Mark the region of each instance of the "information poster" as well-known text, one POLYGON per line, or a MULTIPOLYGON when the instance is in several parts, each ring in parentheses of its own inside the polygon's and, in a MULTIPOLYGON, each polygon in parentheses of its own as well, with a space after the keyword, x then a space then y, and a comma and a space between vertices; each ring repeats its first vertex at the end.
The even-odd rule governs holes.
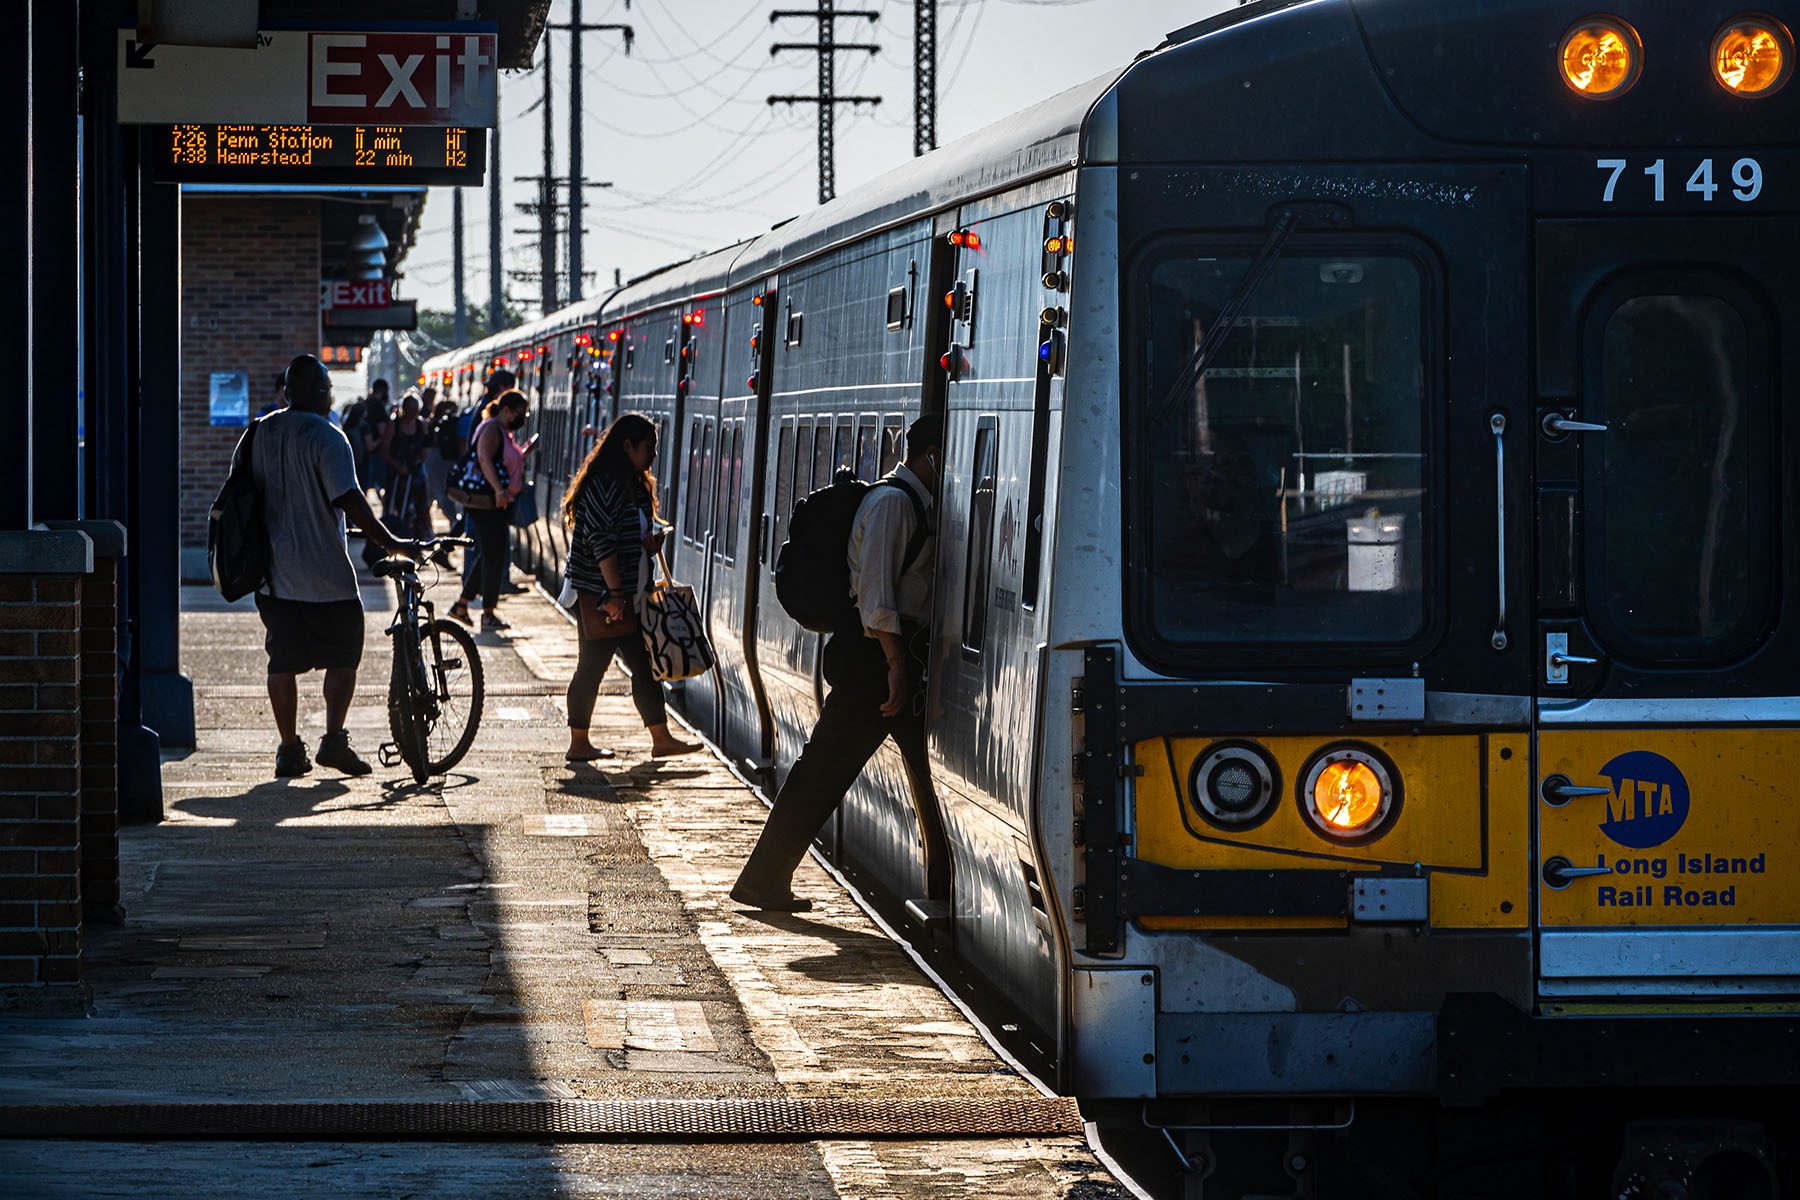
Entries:
POLYGON ((249 392, 248 373, 240 371, 230 372, 211 372, 210 377, 210 425, 215 426, 247 426, 249 419, 249 392))

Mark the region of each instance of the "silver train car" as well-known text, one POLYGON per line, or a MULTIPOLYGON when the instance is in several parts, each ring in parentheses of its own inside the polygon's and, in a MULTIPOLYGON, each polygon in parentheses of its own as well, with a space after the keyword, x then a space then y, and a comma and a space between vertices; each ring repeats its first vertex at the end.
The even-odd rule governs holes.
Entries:
MULTIPOLYGON (((1173 34, 1151 53, 768 231, 427 363, 423 380, 466 402, 494 366, 519 370, 543 437, 534 479, 546 515, 598 429, 627 409, 651 414, 663 431, 657 474, 677 572, 703 596, 721 669, 673 691, 686 717, 771 790, 793 760, 820 705, 819 644, 775 603, 772 570, 793 503, 845 466, 870 479, 894 465, 906 423, 922 410, 946 415, 930 694, 931 790, 917 797, 898 756, 884 749, 822 837, 826 850, 978 985, 1161 1192, 1191 1196, 1779 1196, 1793 1187, 1800 1045, 1800 843, 1787 812, 1800 736, 1800 540, 1792 536, 1800 311, 1800 100, 1789 0, 1748 11, 1732 1, 1390 0, 1263 0, 1173 34)), ((520 563, 554 581, 567 542, 552 515, 517 541, 520 563)))

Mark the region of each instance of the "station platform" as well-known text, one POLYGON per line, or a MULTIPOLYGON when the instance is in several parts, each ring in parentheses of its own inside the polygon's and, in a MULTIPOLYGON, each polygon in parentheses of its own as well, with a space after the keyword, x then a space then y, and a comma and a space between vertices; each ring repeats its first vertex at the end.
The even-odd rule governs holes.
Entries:
MULTIPOLYGON (((181 644, 195 687, 200 748, 164 765, 168 820, 124 836, 123 926, 88 930, 88 1018, 0 1015, 0 1174, 17 1196, 190 1195, 1100 1197, 1129 1195, 1089 1150, 1073 1100, 1048 1096, 1014 1071, 831 875, 809 859, 795 885, 816 907, 799 917, 742 911, 725 896, 766 812, 756 795, 709 754, 654 760, 618 672, 607 681, 593 735, 619 757, 590 767, 565 765, 563 691, 576 651, 568 621, 539 593, 509 597, 510 635, 480 637, 488 699, 474 750, 449 778, 418 788, 400 766, 352 780, 320 767, 301 780, 275 780, 259 621, 252 606, 185 588, 181 644)), ((366 578, 367 642, 350 734, 366 758, 386 739, 388 587, 366 578)), ((302 730, 315 745, 323 720, 315 676, 302 679, 302 730)), ((446 575, 431 594, 445 609, 455 583, 446 575)))

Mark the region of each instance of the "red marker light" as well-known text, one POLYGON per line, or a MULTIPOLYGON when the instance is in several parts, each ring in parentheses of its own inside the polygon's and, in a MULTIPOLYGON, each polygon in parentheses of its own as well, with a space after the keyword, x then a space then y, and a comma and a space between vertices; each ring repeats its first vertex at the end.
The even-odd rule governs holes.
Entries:
POLYGON ((752 303, 754 307, 763 307, 765 299, 765 294, 756 294, 752 296, 752 303))
POLYGON ((953 290, 945 293, 944 297, 944 301, 946 308, 954 310, 956 306, 957 299, 956 292, 953 290))
POLYGON ((758 377, 755 373, 748 377, 746 385, 749 391, 754 392, 758 390, 758 377))
POLYGON ((609 341, 616 342, 620 340, 621 332, 615 329, 608 332, 607 336, 609 341))

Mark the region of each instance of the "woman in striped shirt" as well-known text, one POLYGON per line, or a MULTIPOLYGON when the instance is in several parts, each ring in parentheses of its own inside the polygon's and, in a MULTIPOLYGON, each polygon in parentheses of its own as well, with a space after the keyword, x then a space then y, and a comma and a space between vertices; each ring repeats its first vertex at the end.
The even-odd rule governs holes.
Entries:
POLYGON ((676 739, 669 731, 662 689, 651 667, 633 602, 649 557, 659 553, 667 529, 656 521, 655 482, 649 467, 655 461, 657 429, 649 419, 635 412, 619 416, 588 455, 564 496, 563 517, 571 538, 566 573, 577 594, 576 614, 580 632, 580 656, 566 695, 571 737, 565 759, 574 763, 614 757, 614 751, 591 744, 588 730, 600 683, 615 654, 630 668, 634 703, 652 738, 652 757, 664 757, 696 751, 699 746, 676 739))

